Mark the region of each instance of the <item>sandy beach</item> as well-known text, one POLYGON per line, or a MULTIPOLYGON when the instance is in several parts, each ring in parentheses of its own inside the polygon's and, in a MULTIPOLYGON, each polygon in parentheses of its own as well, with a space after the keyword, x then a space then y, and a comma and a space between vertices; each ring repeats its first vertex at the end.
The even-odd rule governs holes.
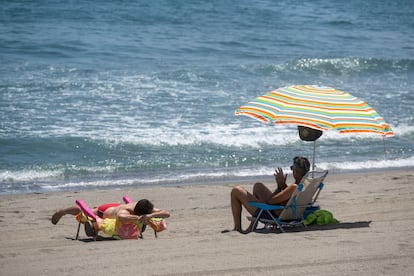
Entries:
MULTIPOLYGON (((99 274, 116 275, 134 274, 139 275, 354 275, 409 275, 414 269, 414 169, 369 173, 341 174, 330 173, 325 182, 325 187, 318 200, 322 208, 331 211, 340 223, 332 226, 312 227, 284 234, 274 233, 252 233, 245 235, 233 232, 221 234, 221 230, 233 228, 229 198, 232 184, 199 185, 115 190, 25 194, 0 196, 0 219, 2 224, 0 239, 0 275, 95 275, 99 274), (91 242, 81 227, 80 240, 74 240, 78 222, 71 216, 63 217, 57 225, 51 225, 50 217, 58 208, 73 205, 78 197, 93 205, 120 200, 126 194, 135 199, 148 198, 158 207, 168 209, 171 213, 166 231, 159 233, 157 240, 149 230, 145 232, 144 239, 136 240, 114 241, 107 240, 91 242)), ((266 180, 270 187, 275 187, 272 178, 266 180)), ((253 183, 243 183, 250 191, 253 183)), ((244 227, 249 222, 244 220, 244 227)))

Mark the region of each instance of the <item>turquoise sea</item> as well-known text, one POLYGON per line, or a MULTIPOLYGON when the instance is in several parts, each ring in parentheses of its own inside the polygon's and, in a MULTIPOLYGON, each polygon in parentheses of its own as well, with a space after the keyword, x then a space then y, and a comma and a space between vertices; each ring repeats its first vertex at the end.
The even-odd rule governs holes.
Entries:
POLYGON ((246 102, 275 88, 295 84, 320 84, 344 90, 366 101, 391 125, 396 135, 385 140, 388 154, 385 157, 382 136, 341 135, 329 130, 316 143, 316 167, 336 172, 414 167, 414 2, 401 0, 331 1, 326 0, 304 1, 271 0, 251 1, 197 1, 193 0, 127 1, 118 0, 106 1, 3 1, 0 10, 0 170, 0 194, 77 190, 86 189, 176 185, 219 182, 273 175, 274 167, 288 168, 295 155, 313 156, 313 144, 299 139, 295 128, 261 123, 250 118, 233 115, 235 109, 246 102))

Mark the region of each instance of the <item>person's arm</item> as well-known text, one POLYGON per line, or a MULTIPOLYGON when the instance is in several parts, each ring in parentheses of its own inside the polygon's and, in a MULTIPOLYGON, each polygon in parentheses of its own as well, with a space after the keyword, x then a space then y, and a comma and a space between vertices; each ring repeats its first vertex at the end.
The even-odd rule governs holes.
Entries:
POLYGON ((152 212, 146 216, 149 217, 166 218, 170 217, 170 213, 167 210, 159 209, 154 208, 152 212))
POLYGON ((132 215, 128 210, 122 210, 117 213, 117 218, 120 222, 125 223, 136 223, 141 220, 142 220, 143 216, 132 215))
POLYGON ((134 215, 133 215, 127 210, 122 210, 118 212, 117 217, 118 220, 123 223, 138 223, 136 222, 141 221, 145 224, 147 224, 147 219, 152 218, 150 217, 167 218, 171 215, 168 211, 159 209, 153 209, 152 213, 145 215, 140 216, 134 215))
POLYGON ((287 202, 291 197, 293 193, 297 188, 297 185, 295 184, 291 184, 286 187, 286 188, 279 192, 273 195, 272 196, 267 202, 268 204, 277 205, 285 205, 287 202))

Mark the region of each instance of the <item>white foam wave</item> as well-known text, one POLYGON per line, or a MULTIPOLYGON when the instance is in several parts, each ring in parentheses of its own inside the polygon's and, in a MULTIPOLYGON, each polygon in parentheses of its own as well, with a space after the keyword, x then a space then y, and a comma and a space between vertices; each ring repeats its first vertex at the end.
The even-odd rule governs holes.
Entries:
POLYGON ((292 67, 295 69, 309 69, 322 66, 331 66, 338 70, 360 70, 361 66, 367 64, 369 61, 357 58, 333 58, 329 59, 315 58, 306 58, 302 59, 296 61, 295 65, 292 67))
MULTIPOLYGON (((242 147, 247 146, 257 148, 263 145, 288 145, 300 141, 295 127, 276 126, 269 124, 265 124, 249 126, 238 124, 219 125, 207 124, 200 126, 191 127, 191 128, 163 126, 155 128, 138 131, 115 131, 111 133, 87 134, 92 139, 96 137, 105 137, 109 140, 114 140, 120 142, 126 142, 139 144, 160 145, 195 145, 204 143, 209 144, 216 144, 226 146, 242 147)), ((336 131, 331 130, 324 132, 320 140, 340 140, 371 139, 376 139, 381 140, 382 136, 374 134, 340 134, 336 131)), ((393 128, 395 135, 400 137, 414 134, 414 126, 401 125, 393 128)), ((393 139, 391 137, 386 139, 393 139)))
POLYGON ((410 157, 410 158, 390 160, 385 159, 381 160, 354 161, 352 162, 322 162, 317 164, 317 168, 338 171, 343 171, 366 170, 388 169, 409 167, 414 168, 414 157, 410 157))
MULTIPOLYGON (((52 85, 63 86, 63 90, 51 99, 49 93, 39 97, 27 90, 26 93, 10 93, 10 100, 25 101, 31 116, 26 116, 26 122, 17 117, 11 135, 15 135, 15 130, 24 134, 40 137, 64 137, 68 136, 107 140, 138 144, 161 145, 184 145, 205 143, 239 147, 244 146, 258 147, 263 144, 286 145, 298 140, 295 127, 287 128, 270 124, 265 125, 248 118, 244 120, 233 115, 235 106, 224 104, 216 109, 224 113, 224 119, 216 114, 209 114, 209 110, 199 110, 200 105, 191 105, 188 110, 190 115, 182 114, 180 109, 175 106, 174 102, 188 103, 202 102, 216 96, 218 97, 205 104, 218 105, 230 96, 224 88, 212 86, 208 87, 200 86, 199 82, 209 81, 193 72, 174 73, 179 75, 165 77, 158 73, 143 75, 120 75, 107 72, 98 74, 92 82, 81 73, 82 71, 61 79, 52 79, 52 85), (80 86, 78 90, 65 84, 73 83, 74 87, 80 86), (236 123, 223 123, 221 119, 236 123), (58 120, 48 121, 49 116, 58 120), (212 118, 198 122, 208 116, 212 118), (22 99, 15 99, 19 94, 22 99), (172 114, 171 118, 164 114, 172 114)), ((348 68, 357 68, 368 61, 355 58, 343 59, 302 59, 295 62, 298 67, 312 67, 325 64, 348 68)), ((403 136, 414 131, 414 126, 406 125, 391 125, 396 135, 403 136)), ((321 139, 349 139, 358 135, 340 135, 334 131, 326 131, 321 139)), ((17 114, 21 111, 12 107, 17 105, 6 105, 5 114, 17 114)), ((48 80, 49 72, 45 72, 39 79, 48 80)), ((412 122, 412 116, 408 116, 407 122, 412 122)), ((388 96, 396 97, 394 93, 388 96)))
MULTIPOLYGON (((295 143, 300 140, 295 127, 276 126, 271 124, 239 124, 235 123, 231 124, 206 124, 188 127, 181 126, 177 123, 172 122, 168 125, 158 125, 156 128, 149 125, 142 125, 138 126, 133 122, 129 122, 127 127, 121 127, 115 124, 104 128, 97 127, 92 130, 87 131, 75 130, 73 127, 65 125, 58 129, 52 129, 46 133, 40 131, 35 133, 39 137, 61 136, 60 135, 87 138, 93 140, 104 140, 113 141, 117 143, 125 143, 155 145, 157 146, 164 145, 170 146, 183 145, 216 144, 228 147, 250 147, 257 148, 263 145, 277 145, 281 146, 295 143)), ((340 134, 336 131, 330 130, 325 132, 319 140, 335 140, 376 139, 381 140, 382 136, 374 134, 340 134)), ((404 125, 392 126, 396 137, 413 136, 414 130, 414 126, 404 125)), ((393 139, 393 137, 389 137, 386 139, 393 139)))
MULTIPOLYGON (((13 182, 19 182, 36 181, 37 187, 46 191, 57 190, 80 189, 103 188, 121 188, 127 186, 131 186, 176 185, 180 185, 229 181, 234 181, 246 179, 262 178, 264 177, 272 179, 275 168, 262 166, 253 168, 225 168, 221 170, 186 172, 164 175, 131 176, 123 178, 94 179, 75 181, 63 181, 63 179, 58 180, 61 176, 55 171, 35 171, 31 170, 14 172, 4 171, 0 173, 2 193, 7 193, 21 190, 17 187, 13 187, 13 182)), ((318 162, 315 169, 327 169, 332 173, 336 173, 358 171, 373 171, 381 169, 390 169, 407 168, 414 169, 414 156, 406 159, 357 161, 345 162, 318 162)), ((290 169, 286 166, 282 169, 291 177, 290 169)), ((27 191, 31 191, 29 187, 27 191)))
POLYGON ((298 139, 296 133, 285 129, 280 129, 277 133, 276 129, 271 129, 271 126, 243 128, 236 124, 230 125, 205 125, 201 128, 193 128, 183 129, 182 127, 178 133, 175 129, 162 128, 155 130, 146 136, 136 137, 141 142, 150 144, 165 145, 194 145, 206 143, 207 144, 216 144, 231 147, 241 147, 243 146, 258 147, 263 144, 286 145, 298 139))
MULTIPOLYGON (((66 169, 64 168, 47 169, 41 168, 15 170, 15 171, 8 170, 0 171, 0 183, 9 183, 38 182, 49 181, 53 182, 58 181, 63 181, 65 178, 65 171, 69 169, 73 171, 73 177, 77 177, 76 173, 79 172, 84 175, 97 175, 95 174, 105 175, 113 173, 117 167, 108 165, 103 167, 94 166, 90 167, 79 167, 74 165, 66 169)), ((78 177, 82 177, 80 175, 78 177)))
MULTIPOLYGON (((228 170, 209 172, 199 172, 187 173, 179 175, 171 176, 151 177, 108 180, 84 181, 50 185, 44 185, 43 188, 47 190, 57 190, 83 188, 114 187, 121 188, 127 186, 160 185, 168 185, 170 184, 179 185, 216 182, 223 181, 235 181, 249 178, 247 179, 262 178, 267 178, 272 179, 275 168, 269 167, 259 167, 255 168, 230 169, 228 170)), ((359 171, 365 170, 370 171, 381 169, 414 168, 414 157, 410 158, 394 160, 375 160, 355 162, 321 162, 316 165, 316 170, 328 170, 332 173, 359 171)), ((292 178, 289 167, 281 168, 288 173, 288 177, 292 178)))
POLYGON ((58 171, 52 170, 43 170, 30 169, 26 170, 10 171, 8 170, 4 171, 0 171, 0 183, 23 182, 34 181, 39 180, 43 180, 52 178, 56 179, 60 177, 61 177, 62 173, 58 171))

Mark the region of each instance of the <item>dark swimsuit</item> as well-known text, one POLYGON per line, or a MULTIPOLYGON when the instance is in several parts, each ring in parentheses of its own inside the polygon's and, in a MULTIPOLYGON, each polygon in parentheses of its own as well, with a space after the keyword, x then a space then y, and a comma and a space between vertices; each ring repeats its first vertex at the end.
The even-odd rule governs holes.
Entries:
MULTIPOLYGON (((260 218, 263 219, 272 220, 272 217, 264 210, 261 215, 260 218)), ((257 208, 253 216, 254 217, 256 218, 259 214, 260 210, 261 209, 257 208)), ((279 216, 277 214, 276 216, 273 210, 270 210, 270 211, 275 218, 279 216)))

